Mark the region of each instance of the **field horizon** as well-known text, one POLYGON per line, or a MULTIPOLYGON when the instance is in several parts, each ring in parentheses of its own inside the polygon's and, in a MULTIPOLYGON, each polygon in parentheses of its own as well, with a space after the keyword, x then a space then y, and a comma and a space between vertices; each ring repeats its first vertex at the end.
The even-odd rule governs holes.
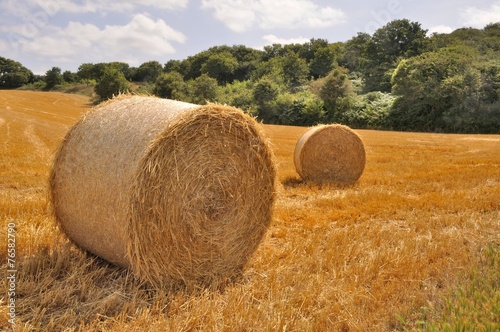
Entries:
MULTIPOLYGON (((67 239, 52 216, 48 200, 48 177, 55 152, 68 130, 92 106, 89 97, 53 92, 0 90, 0 209, 2 249, 1 271, 15 271, 14 283, 3 277, 0 316, 0 328, 24 331, 400 331, 422 328, 422 313, 435 317, 447 306, 446 297, 466 281, 471 271, 480 271, 487 262, 484 255, 490 248, 500 246, 500 135, 473 135, 355 130, 365 143, 366 167, 359 181, 352 185, 320 184, 302 181, 294 169, 293 154, 296 141, 308 128, 272 125, 262 125, 274 151, 278 170, 278 191, 271 225, 257 250, 239 278, 220 287, 205 287, 173 284, 169 289, 156 290, 138 282, 130 272, 116 267, 78 248, 67 239), (11 310, 7 305, 15 298, 15 326, 9 322, 11 310), (9 246, 9 234, 14 234, 15 245, 9 246), (15 256, 9 261, 9 248, 14 250, 15 256), (13 286, 15 295, 8 295, 13 286)), ((494 316, 494 306, 489 320, 481 318, 475 326, 479 332, 500 323, 494 316), (482 326, 481 321, 496 324, 482 326)))

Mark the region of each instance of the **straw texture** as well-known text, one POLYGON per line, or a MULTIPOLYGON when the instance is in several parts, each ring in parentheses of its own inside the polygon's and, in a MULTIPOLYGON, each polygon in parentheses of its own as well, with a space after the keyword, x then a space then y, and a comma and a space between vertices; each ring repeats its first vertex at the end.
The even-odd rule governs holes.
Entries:
POLYGON ((257 123, 238 109, 214 104, 201 106, 153 97, 133 96, 121 96, 99 106, 84 117, 69 131, 56 156, 50 179, 52 202, 55 215, 65 233, 78 245, 115 264, 131 269, 138 278, 159 286, 170 280, 210 279, 234 275, 241 270, 257 247, 270 222, 275 192, 275 170, 270 149, 257 123))
POLYGON ((297 172, 304 180, 322 182, 354 183, 359 179, 364 170, 366 159, 364 145, 360 137, 350 128, 346 126, 338 124, 332 124, 330 125, 321 125, 313 127, 304 133, 297 142, 294 154, 294 162, 297 172))

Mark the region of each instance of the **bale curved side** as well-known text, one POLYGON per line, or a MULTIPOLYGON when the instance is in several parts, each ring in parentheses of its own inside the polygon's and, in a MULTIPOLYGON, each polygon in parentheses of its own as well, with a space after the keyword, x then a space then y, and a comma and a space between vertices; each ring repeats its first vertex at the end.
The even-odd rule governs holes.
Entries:
POLYGON ((134 96, 114 100, 90 113, 70 130, 57 155, 51 176, 52 199, 56 217, 69 237, 80 246, 115 264, 130 268, 138 278, 160 286, 165 280, 178 279, 183 280, 232 275, 241 269, 257 247, 270 222, 274 198, 275 169, 267 142, 254 120, 237 109, 214 104, 202 106, 149 97, 134 96))
POLYGON ((320 125, 312 128, 307 131, 301 136, 296 145, 294 153, 294 163, 298 174, 305 180, 324 182, 355 183, 363 173, 366 161, 366 156, 363 141, 352 129, 347 126, 336 124, 330 125, 320 125))

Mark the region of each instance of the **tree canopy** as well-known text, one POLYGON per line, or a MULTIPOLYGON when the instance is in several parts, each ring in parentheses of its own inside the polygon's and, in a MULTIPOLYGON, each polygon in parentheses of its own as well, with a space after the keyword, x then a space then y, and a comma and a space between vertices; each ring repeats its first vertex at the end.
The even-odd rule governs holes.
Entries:
POLYGON ((13 89, 18 88, 28 83, 32 82, 34 78, 34 74, 20 63, 13 60, 2 57, 0 57, 0 89, 13 89))
MULTIPOLYGON (((500 22, 488 24, 484 29, 462 28, 447 34, 430 34, 417 22, 401 19, 389 22, 371 34, 359 33, 347 41, 332 43, 324 39, 313 39, 304 43, 269 45, 260 50, 240 45, 227 45, 215 46, 181 60, 168 60, 163 65, 157 60, 148 61, 135 68, 123 62, 95 63, 82 63, 75 74, 53 66, 42 78, 45 89, 54 89, 69 84, 84 84, 94 87, 100 101, 130 88, 163 97, 201 104, 208 102, 226 103, 241 108, 267 123, 298 125, 306 126, 318 123, 339 122, 355 127, 364 128, 422 131, 492 133, 500 133, 500 22)), ((18 62, 0 57, 0 88, 16 88, 33 82, 38 78, 18 62)))

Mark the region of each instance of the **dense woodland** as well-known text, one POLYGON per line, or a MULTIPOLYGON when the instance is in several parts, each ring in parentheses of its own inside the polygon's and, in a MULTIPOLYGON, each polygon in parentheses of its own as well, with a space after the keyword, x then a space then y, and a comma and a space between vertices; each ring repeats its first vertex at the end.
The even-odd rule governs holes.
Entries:
POLYGON ((256 116, 265 123, 307 126, 319 123, 343 123, 354 128, 438 132, 477 133, 500 133, 500 22, 490 24, 483 29, 463 28, 448 34, 434 34, 429 36, 419 23, 404 19, 392 21, 371 34, 359 33, 348 41, 331 43, 323 39, 313 39, 303 44, 276 44, 257 50, 242 45, 216 46, 182 60, 170 60, 163 64, 158 61, 149 61, 135 68, 121 62, 81 64, 76 73, 53 67, 40 77, 18 62, 0 56, 0 89, 24 88, 29 89, 58 90, 65 86, 82 86, 93 87, 97 102, 107 99, 120 92, 130 90, 195 103, 218 102, 238 107, 256 116))

